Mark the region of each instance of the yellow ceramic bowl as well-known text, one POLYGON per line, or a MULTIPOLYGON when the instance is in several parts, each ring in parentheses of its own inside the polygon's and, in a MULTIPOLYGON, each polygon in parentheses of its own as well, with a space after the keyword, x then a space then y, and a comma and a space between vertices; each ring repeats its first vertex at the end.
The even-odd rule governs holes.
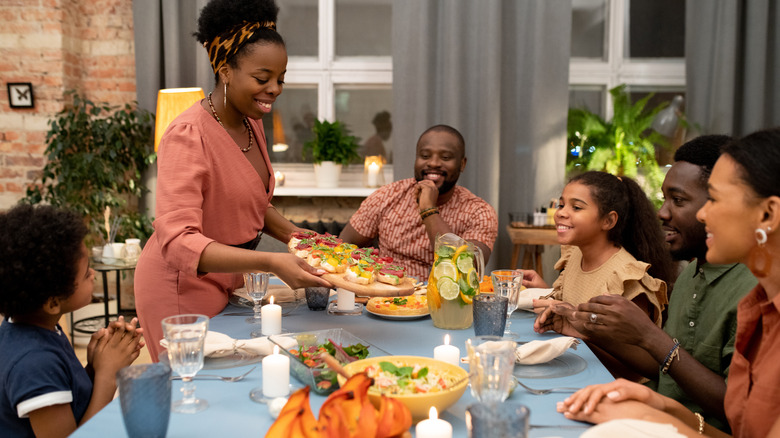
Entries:
MULTIPOLYGON (((428 418, 430 407, 435 406, 438 412, 441 413, 459 400, 468 386, 468 373, 463 368, 441 361, 430 358, 414 356, 383 356, 363 359, 348 364, 344 367, 348 373, 353 374, 364 371, 367 367, 385 361, 402 366, 411 366, 418 365, 429 368, 429 372, 433 372, 442 375, 451 376, 456 385, 445 391, 420 394, 398 395, 387 395, 400 401, 409 408, 415 422, 428 418)), ((380 396, 373 386, 369 391, 369 397, 374 406, 379 407, 380 396)), ((338 379, 341 386, 346 379, 339 375, 338 379)))

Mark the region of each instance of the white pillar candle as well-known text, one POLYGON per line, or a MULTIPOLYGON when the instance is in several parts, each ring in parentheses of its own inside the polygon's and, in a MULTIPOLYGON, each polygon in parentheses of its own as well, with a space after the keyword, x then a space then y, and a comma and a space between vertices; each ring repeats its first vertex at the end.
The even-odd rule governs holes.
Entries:
POLYGON ((444 420, 438 419, 437 412, 435 407, 431 407, 429 414, 429 419, 421 421, 416 425, 415 434, 417 438, 452 438, 453 434, 453 429, 450 423, 444 420))
POLYGON ((266 356, 262 361, 262 382, 263 396, 268 399, 279 397, 284 397, 288 395, 289 391, 290 365, 289 358, 285 355, 279 354, 279 346, 274 346, 273 354, 266 356))
POLYGON ((344 289, 338 288, 337 291, 337 309, 340 311, 353 311, 355 307, 355 294, 352 292, 344 289))
POLYGON ((371 162, 368 167, 367 180, 367 185, 370 187, 374 187, 378 186, 378 179, 380 167, 376 162, 371 162))
POLYGON ((444 344, 438 346, 434 348, 434 359, 443 361, 454 365, 459 366, 460 360, 460 352, 459 348, 453 345, 450 345, 450 337, 448 333, 444 338, 444 344))
POLYGON ((274 298, 273 295, 270 299, 270 303, 261 307, 261 330, 263 335, 272 335, 281 333, 282 323, 282 311, 281 306, 273 303, 274 298))

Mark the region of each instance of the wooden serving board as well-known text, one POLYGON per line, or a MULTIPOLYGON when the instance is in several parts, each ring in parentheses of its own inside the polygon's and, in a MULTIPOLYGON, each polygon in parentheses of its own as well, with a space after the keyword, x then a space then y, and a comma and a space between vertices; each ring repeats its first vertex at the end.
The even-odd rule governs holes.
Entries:
POLYGON ((357 296, 372 297, 392 297, 412 295, 415 290, 415 280, 409 277, 405 277, 399 285, 391 285, 376 281, 367 285, 363 285, 348 281, 344 278, 344 274, 337 274, 327 273, 322 275, 322 278, 328 281, 338 288, 342 288, 354 292, 357 296))

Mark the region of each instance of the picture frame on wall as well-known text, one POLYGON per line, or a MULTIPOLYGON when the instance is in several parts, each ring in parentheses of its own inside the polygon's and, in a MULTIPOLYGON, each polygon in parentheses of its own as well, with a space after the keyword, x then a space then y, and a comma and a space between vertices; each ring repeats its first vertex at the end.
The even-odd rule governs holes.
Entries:
POLYGON ((28 82, 18 82, 16 83, 7 83, 8 96, 9 100, 9 104, 11 108, 34 108, 34 100, 32 84, 28 82))

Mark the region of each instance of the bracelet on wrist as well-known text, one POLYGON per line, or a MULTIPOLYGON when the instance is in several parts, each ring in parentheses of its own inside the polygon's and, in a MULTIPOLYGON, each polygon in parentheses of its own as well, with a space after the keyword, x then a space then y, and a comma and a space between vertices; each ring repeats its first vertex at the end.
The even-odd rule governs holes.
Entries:
POLYGON ((677 339, 673 339, 674 343, 673 347, 670 350, 660 368, 661 374, 667 374, 670 367, 675 357, 679 360, 679 352, 680 344, 677 339))
POLYGON ((703 435, 705 425, 705 421, 702 415, 703 414, 701 414, 697 412, 693 412, 696 417, 698 421, 698 433, 699 435, 703 435))
POLYGON ((435 214, 439 214, 438 208, 434 207, 431 208, 427 209, 426 209, 420 212, 420 214, 421 220, 425 220, 428 217, 435 214))

